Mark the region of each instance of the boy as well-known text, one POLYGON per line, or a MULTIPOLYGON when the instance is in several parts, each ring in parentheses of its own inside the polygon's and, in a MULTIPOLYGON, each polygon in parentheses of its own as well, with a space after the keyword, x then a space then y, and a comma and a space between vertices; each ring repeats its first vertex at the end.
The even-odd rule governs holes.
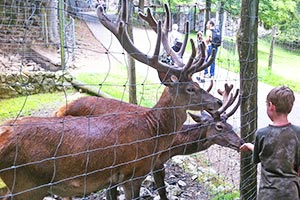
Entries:
POLYGON ((298 168, 300 164, 300 127, 291 124, 288 120, 288 114, 291 112, 295 98, 292 90, 284 86, 280 86, 271 90, 267 96, 267 114, 273 123, 266 127, 258 130, 256 133, 255 144, 247 143, 244 144, 240 147, 241 151, 249 150, 253 151, 253 163, 256 164, 261 163, 261 178, 257 200, 268 200, 272 199, 281 200, 295 200, 300 198, 300 187, 298 173, 298 168))

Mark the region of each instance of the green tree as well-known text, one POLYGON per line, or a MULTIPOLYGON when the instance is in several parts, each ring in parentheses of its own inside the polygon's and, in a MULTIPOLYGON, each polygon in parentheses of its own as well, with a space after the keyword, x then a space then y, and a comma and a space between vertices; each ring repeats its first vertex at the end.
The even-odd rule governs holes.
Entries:
POLYGON ((297 18, 297 3, 299 6, 299 0, 282 0, 278 1, 272 0, 261 0, 259 8, 259 20, 264 23, 265 28, 270 29, 275 25, 278 25, 280 29, 280 27, 286 27, 287 23, 291 22, 297 18))
POLYGON ((174 11, 175 10, 175 6, 181 5, 185 5, 195 3, 195 0, 162 0, 158 2, 162 3, 166 3, 169 4, 171 11, 174 11))

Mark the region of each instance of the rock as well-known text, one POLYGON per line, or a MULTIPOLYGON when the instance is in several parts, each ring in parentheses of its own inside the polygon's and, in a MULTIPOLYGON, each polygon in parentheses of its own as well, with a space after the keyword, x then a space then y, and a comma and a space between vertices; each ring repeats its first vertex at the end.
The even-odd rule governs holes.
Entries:
POLYGON ((198 175, 193 175, 191 179, 193 181, 197 180, 198 179, 198 175))
POLYGON ((187 185, 184 181, 180 180, 178 181, 178 185, 182 188, 186 187, 187 185))
POLYGON ((169 187, 167 187, 167 191, 168 193, 171 197, 174 196, 178 196, 182 193, 182 189, 176 184, 177 185, 169 185, 169 187))

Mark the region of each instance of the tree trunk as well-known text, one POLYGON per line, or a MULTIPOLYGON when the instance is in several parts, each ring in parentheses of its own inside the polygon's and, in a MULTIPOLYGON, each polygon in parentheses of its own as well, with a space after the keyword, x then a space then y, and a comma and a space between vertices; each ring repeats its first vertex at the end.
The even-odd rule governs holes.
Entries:
MULTIPOLYGON (((129 90, 129 103, 136 104, 137 104, 136 84, 136 75, 135 64, 135 60, 129 55, 131 54, 127 54, 128 60, 128 72, 129 90)), ((134 43, 133 36, 133 26, 132 17, 129 17, 128 22, 129 26, 127 26, 127 29, 129 36, 134 43)), ((129 7, 133 6, 132 0, 130 1, 129 2, 129 7)), ((129 9, 130 11, 129 16, 132 16, 132 10, 134 9, 129 9)))
POLYGON ((268 69, 271 70, 272 70, 273 57, 274 51, 275 42, 276 38, 277 30, 277 26, 273 26, 272 31, 271 40, 270 51, 269 56, 268 69))
POLYGON ((144 0, 139 0, 138 8, 140 12, 144 13, 144 0))
MULTIPOLYGON (((240 85, 242 97, 241 110, 241 137, 244 138, 245 142, 249 142, 253 143, 257 126, 257 77, 257 38, 258 16, 258 8, 259 0, 242 0, 241 7, 241 21, 237 37, 240 68, 240 85)), ((257 172, 256 165, 252 165, 252 154, 249 152, 241 152, 241 159, 240 200, 252 199, 256 199, 257 183, 257 172)))
POLYGON ((47 22, 48 41, 51 43, 55 44, 53 45, 58 45, 59 43, 59 36, 58 29, 59 31, 58 23, 59 25, 58 18, 58 0, 53 0, 51 1, 47 1, 43 2, 43 6, 45 7, 47 22))
POLYGON ((223 31, 224 19, 224 9, 225 1, 220 1, 220 5, 219 16, 219 25, 218 29, 220 30, 221 35, 223 35, 223 31))
POLYGON ((210 20, 211 8, 211 0, 206 0, 206 4, 205 17, 204 33, 206 36, 206 29, 207 31, 206 27, 206 23, 210 20))

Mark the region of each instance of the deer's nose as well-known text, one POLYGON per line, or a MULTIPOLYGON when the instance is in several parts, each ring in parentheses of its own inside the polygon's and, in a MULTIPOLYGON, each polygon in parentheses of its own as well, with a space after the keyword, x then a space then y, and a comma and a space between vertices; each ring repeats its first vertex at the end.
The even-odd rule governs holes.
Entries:
POLYGON ((242 138, 240 141, 240 145, 243 145, 245 142, 242 138))

